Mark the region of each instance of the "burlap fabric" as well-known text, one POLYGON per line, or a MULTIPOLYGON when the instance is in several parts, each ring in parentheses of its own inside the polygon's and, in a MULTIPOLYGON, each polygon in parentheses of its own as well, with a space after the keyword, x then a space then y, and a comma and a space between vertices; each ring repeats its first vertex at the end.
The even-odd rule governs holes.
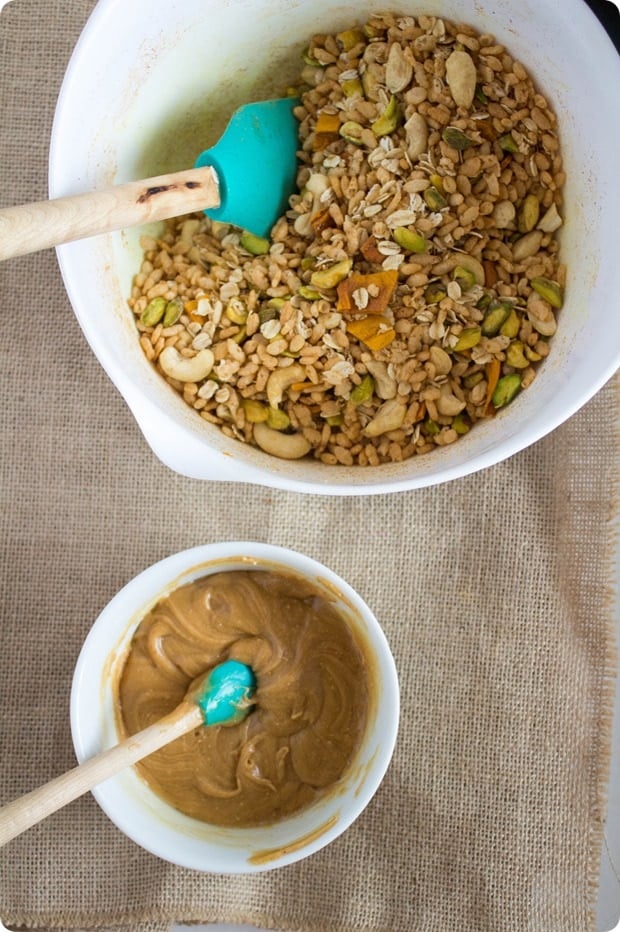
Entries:
MULTIPOLYGON (((358 822, 329 848, 296 866, 253 877, 206 876, 166 864, 136 847, 109 822, 89 795, 0 850, 0 916, 7 925, 43 928, 160 930, 173 921, 243 921, 285 930, 435 930, 577 932, 593 928, 608 765, 611 703, 615 669, 610 593, 618 412, 616 385, 608 386, 574 418, 538 445, 492 469, 443 487, 376 498, 336 499, 188 480, 171 473, 151 455, 124 403, 94 359, 69 308, 52 251, 0 265, 2 424, 0 491, 2 522, 0 657, 1 746, 0 803, 15 797, 74 765, 67 715, 72 669, 90 624, 115 591, 144 566, 174 551, 206 541, 249 538, 293 546, 332 566, 365 596, 386 629, 399 669, 402 692, 402 722, 395 757, 381 789, 358 822)), ((53 108, 64 67, 93 0, 13 0, 0 14, 2 56, 0 198, 4 205, 45 196, 47 152, 53 108)))

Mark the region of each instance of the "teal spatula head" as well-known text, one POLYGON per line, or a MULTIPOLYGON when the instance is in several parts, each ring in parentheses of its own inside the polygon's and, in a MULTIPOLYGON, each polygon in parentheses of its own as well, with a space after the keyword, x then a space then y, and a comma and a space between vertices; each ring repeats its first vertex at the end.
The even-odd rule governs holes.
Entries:
POLYGON ((297 171, 296 152, 299 144, 298 123, 292 111, 299 102, 297 98, 285 98, 245 105, 235 112, 222 136, 215 146, 202 152, 196 162, 196 167, 212 166, 218 175, 221 201, 220 207, 204 211, 211 219, 236 225, 260 237, 266 237, 278 218, 287 210, 289 197, 294 192, 297 171))
POLYGON ((256 687, 255 675, 250 667, 236 660, 229 660, 219 664, 211 670, 192 697, 202 711, 205 725, 235 725, 244 719, 254 704, 254 695, 256 687))

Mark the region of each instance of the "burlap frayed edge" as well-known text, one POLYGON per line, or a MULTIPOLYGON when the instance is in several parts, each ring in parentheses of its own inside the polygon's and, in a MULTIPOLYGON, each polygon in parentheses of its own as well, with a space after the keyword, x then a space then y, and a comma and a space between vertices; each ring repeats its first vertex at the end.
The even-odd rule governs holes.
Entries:
POLYGON ((88 929, 95 929, 99 932, 168 932, 172 923, 167 920, 140 921, 133 923, 110 924, 106 919, 104 924, 93 926, 87 926, 82 922, 78 925, 68 925, 64 924, 60 925, 33 925, 22 924, 18 925, 9 923, 10 927, 6 932, 26 932, 26 930, 36 930, 36 932, 84 932, 88 929))
MULTIPOLYGON (((152 910, 147 912, 141 911, 139 917, 125 914, 116 914, 84 920, 83 916, 73 925, 70 914, 59 917, 55 915, 46 920, 44 924, 29 924, 18 914, 3 920, 11 932, 21 932, 26 929, 35 932, 96 932, 167 932, 173 924, 181 924, 187 926, 216 923, 228 925, 246 925, 260 927, 278 932, 359 932, 358 927, 339 922, 307 921, 300 923, 292 918, 288 921, 284 916, 276 920, 272 914, 254 912, 250 915, 245 913, 203 914, 198 917, 184 918, 171 918, 161 910, 152 910)), ((364 932, 395 932, 394 926, 373 926, 364 926, 364 932)))
POLYGON ((81 921, 78 925, 65 924, 70 921, 64 918, 62 924, 58 925, 53 924, 42 925, 38 924, 34 925, 9 923, 10 928, 6 932, 26 932, 26 930, 36 930, 36 932, 84 932, 88 929, 92 929, 98 932, 168 932, 172 923, 168 919, 162 920, 150 920, 132 922, 122 921, 118 924, 111 923, 107 920, 101 924, 90 926, 81 921))
MULTIPOLYGON (((606 617, 607 650, 602 680, 601 712, 598 733, 601 737, 596 758, 598 779, 595 783, 591 811, 587 886, 589 893, 589 912, 592 931, 596 928, 597 901, 600 885, 600 872, 609 794, 609 778, 613 750, 612 737, 618 668, 618 648, 616 632, 616 611, 618 595, 616 577, 616 548, 618 544, 618 531, 620 524, 620 474, 616 468, 612 468, 610 477, 609 516, 605 530, 606 578, 610 580, 601 598, 606 617)), ((611 379, 610 396, 612 400, 613 414, 609 428, 614 440, 613 449, 620 450, 620 373, 616 373, 611 379)))

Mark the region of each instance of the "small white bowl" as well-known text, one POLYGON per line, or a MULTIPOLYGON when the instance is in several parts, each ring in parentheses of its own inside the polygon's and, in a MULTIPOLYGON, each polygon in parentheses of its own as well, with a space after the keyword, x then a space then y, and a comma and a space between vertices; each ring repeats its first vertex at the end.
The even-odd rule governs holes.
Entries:
POLYGON ((244 829, 213 826, 183 815, 158 797, 132 767, 99 785, 92 793, 115 825, 142 847, 165 860, 200 871, 223 873, 251 873, 284 866, 316 852, 335 839, 360 815, 378 788, 391 760, 397 733, 399 714, 399 692, 396 668, 387 640, 371 610, 351 587, 328 568, 293 550, 253 542, 226 542, 200 546, 177 553, 149 567, 128 583, 106 606, 94 624, 82 648, 74 674, 71 697, 71 728, 77 758, 80 762, 120 741, 114 711, 115 686, 133 633, 145 614, 167 593, 199 577, 227 570, 263 569, 296 574, 311 582, 333 602, 368 649, 370 675, 374 680, 367 729, 358 752, 338 784, 314 805, 277 824, 244 829))

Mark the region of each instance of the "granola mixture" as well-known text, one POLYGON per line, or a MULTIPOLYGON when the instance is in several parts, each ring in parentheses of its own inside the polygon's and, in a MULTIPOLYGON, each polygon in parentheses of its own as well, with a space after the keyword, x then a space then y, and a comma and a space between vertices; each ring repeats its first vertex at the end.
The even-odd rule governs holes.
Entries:
POLYGON ((196 412, 228 435, 284 458, 313 457, 325 463, 363 466, 398 461, 450 444, 510 402, 536 378, 537 365, 548 355, 563 297, 566 271, 559 261, 557 233, 562 224, 562 190, 565 182, 555 114, 522 65, 490 36, 436 17, 383 14, 335 35, 314 35, 305 53, 296 115, 300 122, 299 191, 266 240, 196 215, 170 221, 161 239, 143 238, 144 260, 130 299, 144 354, 196 412))

